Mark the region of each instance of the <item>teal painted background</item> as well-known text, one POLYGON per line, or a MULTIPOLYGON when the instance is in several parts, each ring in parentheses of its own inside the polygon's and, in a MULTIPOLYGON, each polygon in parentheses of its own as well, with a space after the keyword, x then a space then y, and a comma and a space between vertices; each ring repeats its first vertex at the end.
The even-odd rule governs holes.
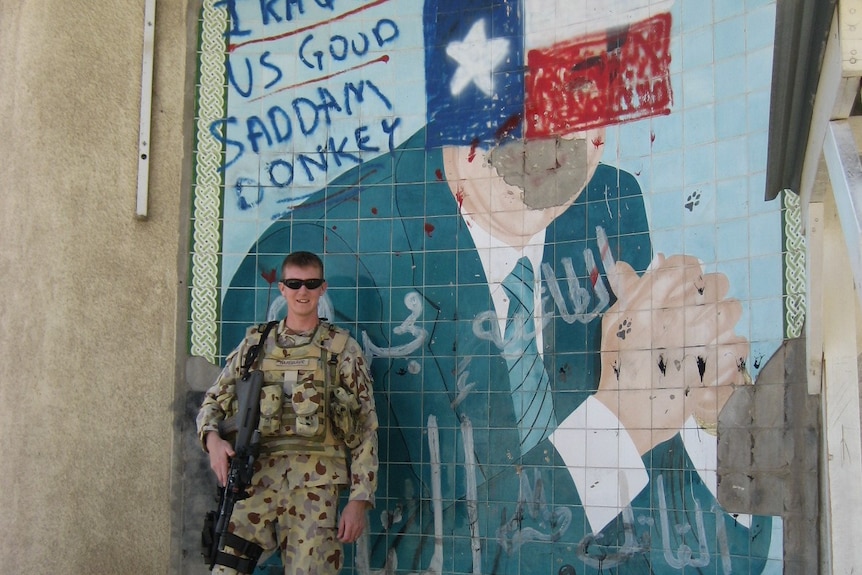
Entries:
POLYGON ((782 341, 785 319, 781 205, 763 201, 775 3, 731 1, 518 2, 375 1, 255 2, 205 2, 201 17, 189 319, 190 352, 218 364, 250 325, 283 313, 274 284, 285 253, 307 248, 323 255, 329 287, 321 314, 350 329, 372 359, 381 429, 381 480, 369 535, 351 553, 348 571, 460 573, 781 573, 781 518, 726 514, 715 498, 715 421, 734 386, 751 383, 782 341), (537 333, 541 354, 522 353, 544 367, 543 379, 528 393, 522 386, 527 372, 511 365, 502 280, 519 255, 533 256, 538 318, 524 321, 523 333, 537 333), (525 418, 518 405, 542 402, 525 418))

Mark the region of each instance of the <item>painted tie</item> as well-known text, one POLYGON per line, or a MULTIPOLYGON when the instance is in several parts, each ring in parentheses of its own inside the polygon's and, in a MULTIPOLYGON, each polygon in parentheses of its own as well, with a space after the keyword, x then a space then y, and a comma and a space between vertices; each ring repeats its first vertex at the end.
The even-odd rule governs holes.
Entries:
POLYGON ((533 318, 534 302, 534 274, 529 260, 523 256, 503 283, 510 297, 503 352, 509 368, 510 389, 515 413, 518 419, 518 426, 522 454, 526 453, 533 447, 547 437, 556 426, 553 404, 548 375, 538 351, 535 335, 535 323, 533 318))

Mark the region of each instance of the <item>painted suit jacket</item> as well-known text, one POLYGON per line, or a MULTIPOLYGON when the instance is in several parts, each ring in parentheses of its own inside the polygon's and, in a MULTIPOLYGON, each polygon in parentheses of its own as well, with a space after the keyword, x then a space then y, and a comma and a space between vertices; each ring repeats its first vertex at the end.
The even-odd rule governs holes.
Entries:
MULTIPOLYGON (((379 422, 380 470, 377 516, 371 516, 371 568, 380 569, 392 548, 400 570, 419 571, 440 560, 442 573, 473 572, 473 561, 482 561, 482 573, 598 573, 615 566, 616 573, 761 572, 771 536, 771 518, 756 518, 750 530, 726 515, 695 472, 678 437, 661 445, 643 458, 651 480, 625 511, 597 534, 589 525, 569 471, 547 439, 525 454, 520 453, 506 363, 493 342, 475 335, 482 328, 473 319, 493 308, 485 275, 473 241, 444 176, 440 150, 426 150, 422 130, 397 149, 342 175, 268 228, 239 267, 223 303, 223 340, 236 341, 230 326, 260 321, 268 294, 261 287, 261 275, 280 266, 284 253, 303 249, 323 255, 335 323, 350 328, 372 362, 379 422), (465 498, 467 481, 463 424, 472 428, 477 498, 475 506, 465 498), (434 542, 434 484, 439 481, 444 536, 442 557, 434 542), (440 466, 434 466, 429 452, 429 421, 433 416, 439 438, 440 466), (480 559, 470 540, 480 541, 480 559)), ((603 272, 597 241, 597 226, 606 232, 612 256, 643 272, 652 258, 647 221, 639 185, 631 175, 602 163, 576 202, 547 228, 543 263, 548 264, 564 295, 560 302, 546 296, 545 311, 555 310, 543 333, 544 360, 551 380, 558 423, 596 391, 600 373, 601 316, 582 322, 572 316, 592 312, 600 302, 584 254, 590 250, 601 276, 603 272), (572 268, 589 303, 574 304, 565 270, 572 268)))

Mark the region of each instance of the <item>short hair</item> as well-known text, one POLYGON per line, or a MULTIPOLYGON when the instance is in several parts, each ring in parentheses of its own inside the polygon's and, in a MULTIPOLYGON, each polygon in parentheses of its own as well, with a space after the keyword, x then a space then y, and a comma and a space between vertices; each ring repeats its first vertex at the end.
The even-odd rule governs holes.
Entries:
POLYGON ((316 253, 305 251, 296 251, 287 255, 282 262, 282 273, 287 266, 303 268, 316 267, 320 270, 321 278, 323 278, 324 268, 321 258, 316 253))

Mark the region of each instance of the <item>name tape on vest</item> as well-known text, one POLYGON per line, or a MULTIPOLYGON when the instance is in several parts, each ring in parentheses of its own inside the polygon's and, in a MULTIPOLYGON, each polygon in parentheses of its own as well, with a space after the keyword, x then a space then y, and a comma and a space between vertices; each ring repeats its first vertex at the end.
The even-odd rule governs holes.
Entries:
POLYGON ((276 360, 277 367, 283 369, 291 369, 296 370, 310 367, 312 365, 312 361, 317 362, 316 358, 288 359, 282 359, 276 360))

